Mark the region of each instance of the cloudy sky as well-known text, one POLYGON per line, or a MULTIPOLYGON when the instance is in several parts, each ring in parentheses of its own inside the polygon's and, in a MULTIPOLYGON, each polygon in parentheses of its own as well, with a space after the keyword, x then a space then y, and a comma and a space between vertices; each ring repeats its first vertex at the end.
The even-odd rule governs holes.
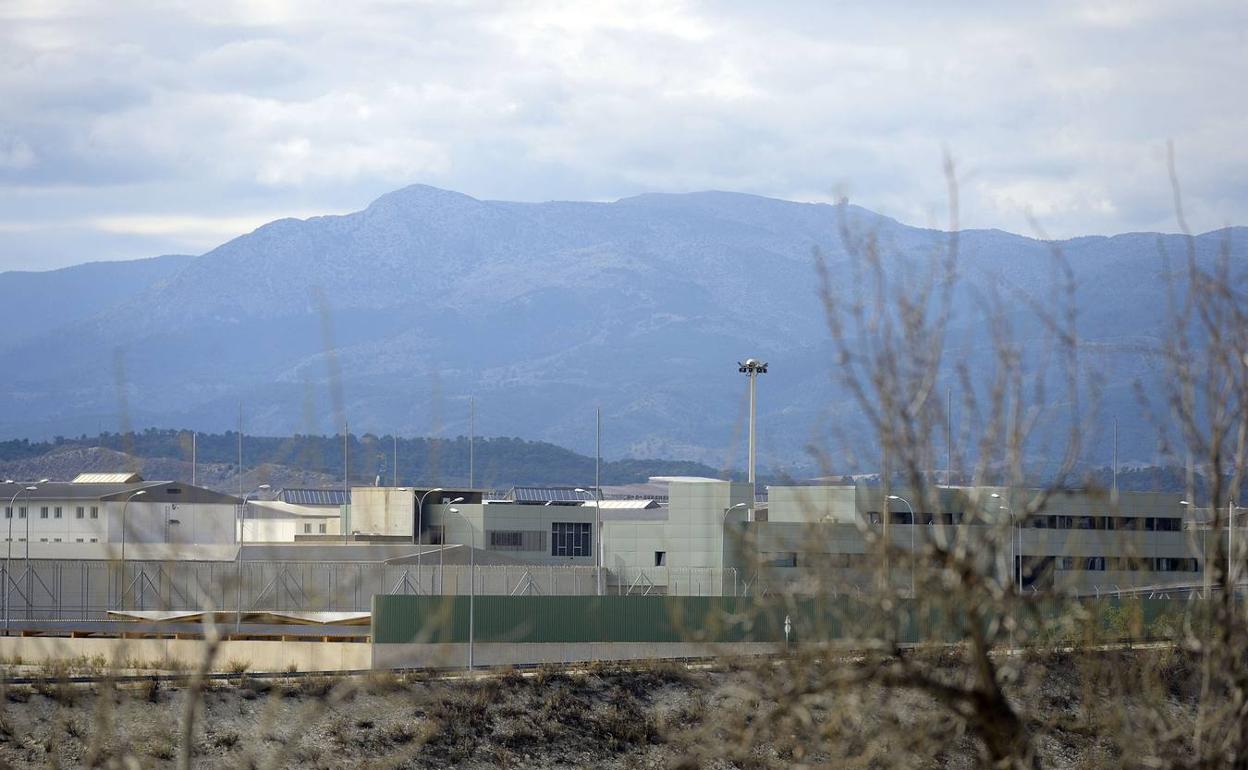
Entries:
POLYGON ((941 222, 945 192, 940 163, 946 147, 957 163, 965 226, 1030 232, 1029 211, 1054 236, 1174 228, 1165 165, 1165 142, 1173 139, 1192 227, 1202 230, 1248 222, 1248 117, 1243 96, 1248 73, 1248 2, 1134 0, 1008 3, 670 2, 368 2, 265 0, 151 3, 0 0, 0 269, 44 269, 91 260, 200 252, 273 218, 354 211, 388 190, 419 181, 485 198, 610 200, 647 191, 736 190, 800 200, 831 200, 844 193, 857 203, 917 225, 941 222))

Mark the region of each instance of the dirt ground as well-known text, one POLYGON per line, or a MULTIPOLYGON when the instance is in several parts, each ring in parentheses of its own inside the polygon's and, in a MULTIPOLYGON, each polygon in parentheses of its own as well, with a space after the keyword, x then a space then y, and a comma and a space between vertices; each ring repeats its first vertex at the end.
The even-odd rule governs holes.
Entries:
MULTIPOLYGON (((387 674, 351 679, 312 677, 271 680, 246 677, 208 684, 199 701, 192 766, 199 768, 579 768, 972 767, 979 765, 977 746, 952 715, 916 693, 871 687, 822 694, 796 674, 763 666, 701 670, 660 663, 628 669, 599 666, 576 672, 503 673, 470 681, 387 674)), ((188 690, 185 685, 145 682, 122 687, 58 683, 4 686, 0 700, 0 767, 177 767, 188 690)), ((1085 671, 1061 657, 1028 665, 1034 687, 1018 695, 1039 722, 1087 717, 1080 701, 1088 697, 1085 671)), ((1118 764, 1124 748, 1093 730, 1053 731, 1036 738, 1043 767, 1102 767, 1118 764)), ((1180 709, 1187 697, 1176 690, 1180 709)))

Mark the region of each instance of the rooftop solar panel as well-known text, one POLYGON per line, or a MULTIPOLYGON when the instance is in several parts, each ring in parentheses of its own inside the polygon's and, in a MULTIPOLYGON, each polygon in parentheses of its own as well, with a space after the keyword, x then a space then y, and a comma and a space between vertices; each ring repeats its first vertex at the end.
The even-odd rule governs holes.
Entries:
POLYGON ((293 488, 286 488, 279 491, 278 498, 283 502, 295 505, 316 506, 342 506, 350 503, 350 498, 346 491, 341 489, 293 488))
POLYGON ((509 500, 520 503, 532 503, 561 502, 565 503, 580 502, 594 499, 592 492, 585 491, 579 492, 573 487, 517 487, 512 488, 506 496, 509 500))

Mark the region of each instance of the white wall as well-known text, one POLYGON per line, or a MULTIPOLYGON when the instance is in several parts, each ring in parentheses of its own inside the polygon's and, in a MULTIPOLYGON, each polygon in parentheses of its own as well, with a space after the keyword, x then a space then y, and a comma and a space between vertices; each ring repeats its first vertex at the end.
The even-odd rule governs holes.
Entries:
POLYGON ((369 534, 413 537, 415 525, 415 494, 410 488, 380 487, 352 487, 349 528, 353 532, 369 534))
POLYGON ((13 542, 23 542, 27 536, 27 524, 31 542, 67 543, 120 542, 122 538, 122 513, 125 506, 125 541, 137 543, 156 543, 160 542, 213 544, 234 542, 235 507, 229 504, 151 503, 132 501, 127 507, 121 502, 105 502, 86 500, 49 500, 18 503, 14 508, 14 518, 0 520, 4 538, 11 538, 13 542), (22 505, 28 509, 28 519, 19 518, 22 505), (97 509, 98 518, 92 518, 92 508, 97 509), (81 507, 83 518, 77 517, 81 507))

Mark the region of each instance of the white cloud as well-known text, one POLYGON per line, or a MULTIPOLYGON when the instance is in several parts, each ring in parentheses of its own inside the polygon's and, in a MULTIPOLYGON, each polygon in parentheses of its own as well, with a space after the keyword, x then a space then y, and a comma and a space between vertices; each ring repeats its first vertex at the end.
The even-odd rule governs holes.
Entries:
MULTIPOLYGON (((1248 120, 1234 97, 1248 69, 1242 53, 1248 9, 1232 0, 1189 3, 1060 0, 984 11, 983 6, 797 3, 782 6, 646 0, 588 3, 561 0, 400 4, 364 1, 347 12, 327 0, 176 4, 155 15, 143 3, 100 0, 66 4, 13 1, 0 7, 0 200, 10 228, 54 214, 90 227, 160 218, 174 228, 151 234, 151 248, 199 248, 214 230, 193 222, 255 221, 258 212, 350 210, 403 183, 426 182, 484 197, 610 199, 647 190, 733 189, 821 200, 845 189, 861 204, 922 225, 943 206, 942 147, 951 149, 964 176, 965 225, 1025 230, 1030 210, 1056 235, 1165 227, 1167 194, 1162 147, 1177 142, 1192 221, 1205 229, 1248 218, 1242 181, 1248 160, 1242 141, 1248 120)), ((21 263, 31 267, 65 260, 64 243, 50 238, 42 257, 36 228, 21 231, 21 263)), ((126 247, 143 248, 141 227, 127 231, 126 247)))

